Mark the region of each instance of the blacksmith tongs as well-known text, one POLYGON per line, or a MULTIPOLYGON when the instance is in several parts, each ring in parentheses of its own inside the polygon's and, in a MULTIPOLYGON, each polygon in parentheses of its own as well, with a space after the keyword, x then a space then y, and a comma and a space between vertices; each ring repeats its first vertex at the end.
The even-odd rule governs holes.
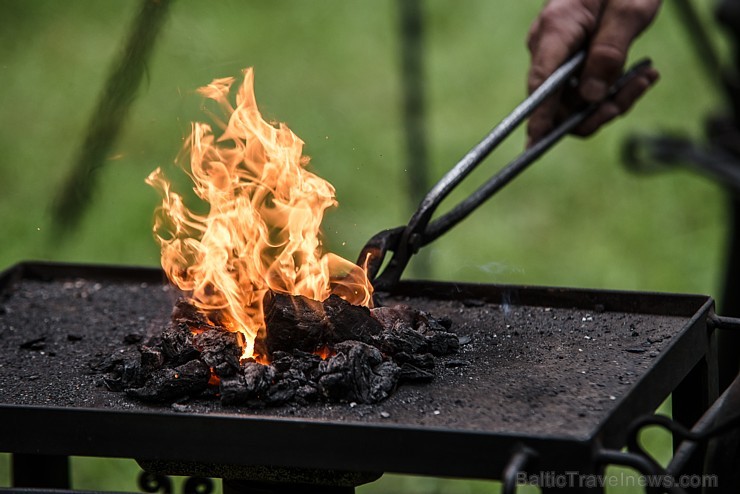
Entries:
POLYGON ((427 194, 407 225, 382 231, 372 237, 364 247, 358 259, 358 265, 366 267, 368 276, 377 291, 389 291, 400 278, 411 257, 422 247, 444 234, 517 176, 546 151, 595 112, 602 102, 615 96, 624 85, 652 63, 647 58, 632 66, 611 88, 607 96, 600 102, 585 105, 570 115, 545 136, 511 161, 472 194, 442 216, 431 222, 432 216, 439 205, 458 184, 471 172, 547 98, 566 84, 573 84, 575 75, 585 61, 585 50, 575 55, 561 66, 538 88, 497 125, 448 172, 427 194), (378 275, 388 250, 394 253, 382 274, 378 275))

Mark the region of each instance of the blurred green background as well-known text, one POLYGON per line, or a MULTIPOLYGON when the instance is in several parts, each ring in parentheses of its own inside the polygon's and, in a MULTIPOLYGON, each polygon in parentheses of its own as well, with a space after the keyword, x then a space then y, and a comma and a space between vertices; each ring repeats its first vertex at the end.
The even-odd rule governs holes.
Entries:
MULTIPOLYGON (((159 198, 143 181, 150 171, 160 165, 174 178, 173 162, 192 121, 205 119, 196 89, 216 77, 237 76, 244 67, 255 66, 257 99, 266 118, 286 122, 305 142, 312 169, 335 185, 340 206, 325 219, 328 248, 353 260, 366 240, 379 230, 405 223, 413 210, 406 193, 407 171, 401 111, 400 45, 397 2, 390 0, 175 1, 122 133, 100 171, 98 186, 79 228, 61 238, 51 232, 50 207, 72 165, 91 113, 141 2, 137 0, 113 1, 0 0, 0 185, 0 267, 31 259, 157 266, 159 250, 151 235, 152 215, 159 198)), ((464 223, 426 249, 434 270, 424 276, 432 279, 718 294, 724 254, 726 196, 716 184, 685 171, 646 177, 629 174, 620 163, 620 146, 627 134, 668 130, 700 137, 704 116, 722 103, 703 73, 668 1, 652 29, 634 46, 633 57, 650 55, 663 79, 628 116, 587 140, 567 139, 464 223)), ((512 2, 426 0, 424 4, 425 70, 430 177, 435 181, 524 97, 528 61, 524 37, 542 3, 538 1, 512 2)), ((79 459, 74 462, 75 488, 135 490, 133 462, 79 459)), ((388 476, 359 492, 490 493, 491 483, 388 476)), ((523 132, 518 132, 446 204, 465 195, 523 148, 523 132)), ((0 485, 8 485, 9 462, 0 456, 0 485)), ((668 438, 650 440, 659 455, 666 455, 668 438)), ((711 2, 696 2, 709 21, 711 2)))

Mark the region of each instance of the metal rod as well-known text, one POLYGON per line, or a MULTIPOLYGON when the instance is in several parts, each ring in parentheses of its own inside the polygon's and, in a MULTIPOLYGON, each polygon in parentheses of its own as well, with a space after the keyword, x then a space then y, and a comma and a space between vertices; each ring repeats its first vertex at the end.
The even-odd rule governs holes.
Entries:
POLYGON ((69 232, 77 225, 85 208, 89 202, 97 182, 96 178, 121 130, 126 117, 135 99, 136 92, 146 71, 146 64, 150 57, 157 37, 164 23, 171 0, 142 0, 140 9, 132 24, 126 45, 109 76, 88 123, 86 136, 78 151, 73 165, 53 205, 52 216, 55 242, 69 232))
POLYGON ((736 331, 740 331, 740 318, 736 318, 716 315, 717 314, 711 314, 708 319, 709 324, 712 328, 717 329, 736 331))
POLYGON ((725 90, 722 84, 722 71, 719 57, 714 45, 691 0, 675 0, 673 3, 679 18, 683 26, 690 36, 698 60, 705 72, 708 80, 713 84, 721 91, 725 90))
MULTIPOLYGON (((573 130, 596 111, 601 103, 589 104, 586 108, 572 114, 564 121, 539 141, 516 158, 484 184, 470 196, 459 204, 449 212, 431 223, 427 228, 423 236, 422 245, 429 243, 449 230, 497 192, 509 183, 554 145, 564 136, 573 130)), ((643 60, 634 66, 618 80, 611 90, 610 97, 614 95, 642 70, 650 64, 650 60, 643 60)))
POLYGON ((561 66, 538 88, 495 127, 450 170, 443 177, 427 194, 409 223, 410 226, 430 217, 436 208, 462 180, 468 176, 490 153, 493 149, 507 137, 547 98, 560 88, 567 79, 573 76, 585 58, 585 50, 576 54, 561 66))
MULTIPOLYGON (((730 395, 740 392, 740 375, 738 375, 731 385, 725 391, 712 405, 696 423, 691 430, 691 433, 700 436, 708 431, 716 422, 718 416, 722 410, 726 401, 730 395)), ((679 475, 700 445, 694 441, 683 441, 676 450, 672 459, 666 470, 670 475, 679 475)))
POLYGON ((443 216, 429 224, 423 236, 422 246, 429 243, 448 231, 471 213, 484 202, 509 183, 526 169, 564 136, 575 128, 596 110, 597 105, 591 105, 586 109, 572 115, 546 136, 532 146, 502 169, 485 184, 443 216))
POLYGON ((530 448, 523 446, 521 446, 512 456, 509 462, 503 471, 502 482, 503 480, 502 493, 505 494, 513 494, 516 492, 518 476, 520 472, 524 472, 529 462, 537 456, 536 452, 530 448))

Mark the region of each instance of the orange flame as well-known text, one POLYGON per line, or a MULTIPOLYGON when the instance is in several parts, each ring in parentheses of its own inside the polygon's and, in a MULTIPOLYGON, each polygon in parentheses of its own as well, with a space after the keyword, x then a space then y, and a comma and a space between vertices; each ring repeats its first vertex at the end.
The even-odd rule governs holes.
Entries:
POLYGON ((333 292, 354 304, 370 306, 372 302, 372 287, 363 269, 336 255, 322 252, 320 226, 325 209, 337 204, 331 184, 305 169, 309 159, 302 155, 303 142, 283 122, 276 127, 263 120, 255 100, 253 85, 254 72, 251 68, 244 71, 244 80, 237 92, 235 109, 227 98, 234 78, 215 79, 212 83, 199 89, 199 93, 218 102, 225 112, 228 123, 218 123, 224 132, 216 137, 208 124, 194 123, 184 149, 190 156, 190 174, 196 195, 208 204, 209 212, 204 215, 197 214, 186 207, 181 196, 173 191, 159 168, 150 174, 146 182, 160 191, 163 201, 156 214, 154 232, 161 246, 161 261, 168 278, 189 296, 191 302, 207 316, 217 312, 221 324, 230 330, 243 333, 245 342, 243 358, 253 356, 255 339, 264 326, 263 298, 268 290, 307 297, 321 302, 333 292))

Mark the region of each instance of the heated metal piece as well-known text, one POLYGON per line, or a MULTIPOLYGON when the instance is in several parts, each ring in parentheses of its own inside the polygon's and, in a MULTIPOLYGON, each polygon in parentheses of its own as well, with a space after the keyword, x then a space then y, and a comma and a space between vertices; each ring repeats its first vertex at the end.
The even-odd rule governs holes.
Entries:
POLYGON ((571 82, 585 59, 585 52, 578 53, 560 67, 537 89, 495 127, 448 172, 427 194, 407 225, 383 231, 372 237, 362 250, 357 263, 367 267, 368 274, 376 290, 385 291, 391 289, 400 278, 411 257, 422 247, 445 233, 465 218, 484 202, 510 182, 563 137, 592 115, 601 104, 618 93, 624 85, 650 65, 650 60, 644 60, 636 64, 615 83, 604 100, 586 105, 569 116, 544 137, 514 159, 486 182, 470 196, 462 201, 450 211, 433 221, 432 217, 436 209, 455 187, 460 183, 507 137, 538 107, 552 94, 571 82), (388 250, 394 253, 383 273, 378 275, 388 250))

